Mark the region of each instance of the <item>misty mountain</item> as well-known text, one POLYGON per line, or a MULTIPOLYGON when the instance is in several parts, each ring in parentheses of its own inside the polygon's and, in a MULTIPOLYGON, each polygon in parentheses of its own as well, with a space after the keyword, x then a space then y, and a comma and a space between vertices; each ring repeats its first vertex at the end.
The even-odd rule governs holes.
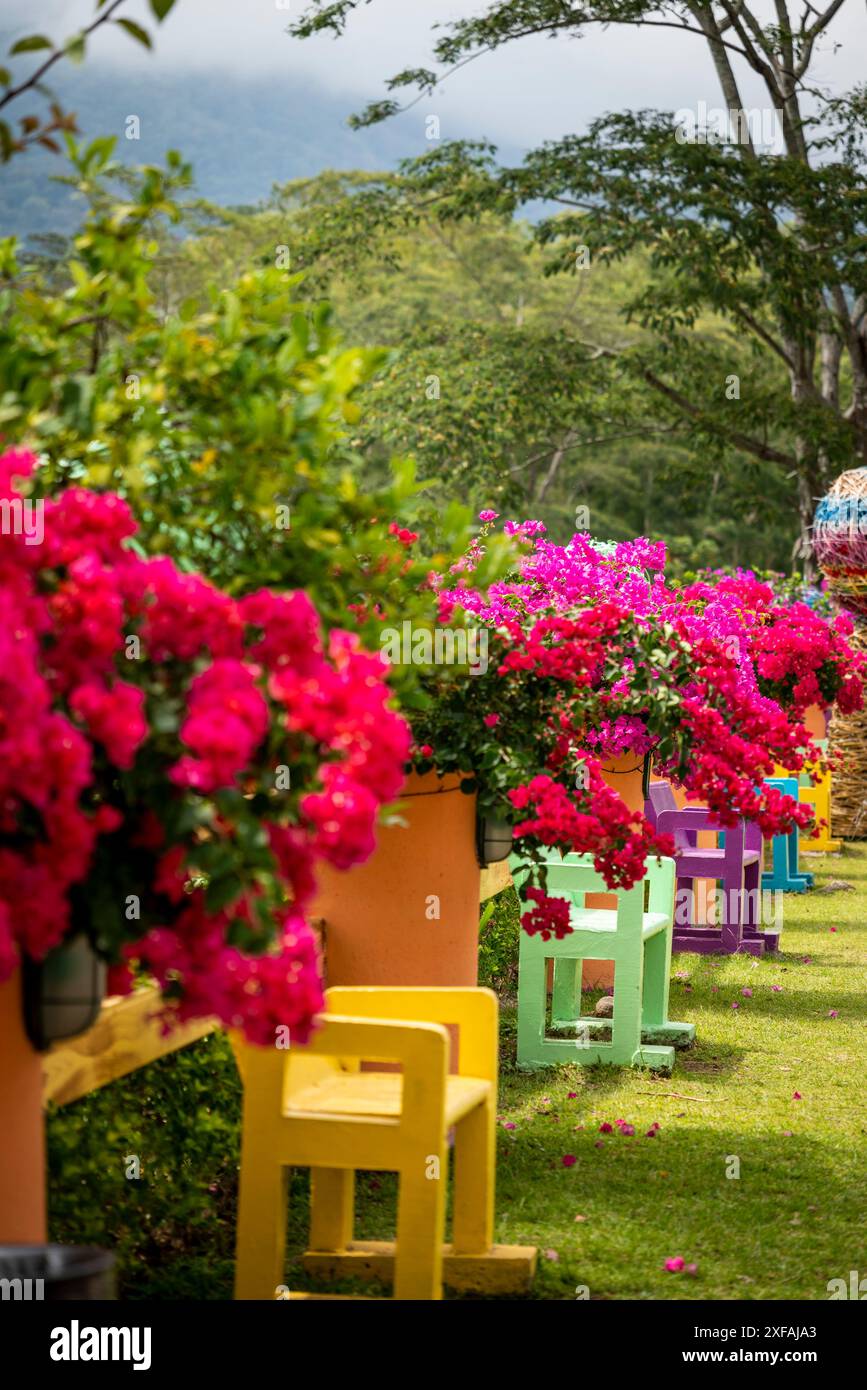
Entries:
MULTIPOLYGON (((340 98, 312 81, 300 83, 296 77, 217 77, 201 73, 123 74, 89 61, 79 68, 66 67, 53 86, 65 110, 75 111, 82 136, 117 135, 116 157, 132 164, 161 162, 167 149, 176 149, 193 165, 196 193, 225 207, 254 204, 267 196, 273 184, 316 174, 326 168, 384 170, 427 149, 422 109, 369 129, 352 132, 346 119, 359 104, 353 97, 340 98), (127 139, 126 130, 135 128, 129 117, 139 117, 140 139, 127 139)), ((0 234, 68 233, 78 225, 80 200, 51 176, 67 172, 66 159, 39 148, 15 156, 0 172, 0 234)), ((28 92, 14 103, 15 118, 44 109, 44 97, 28 92)))

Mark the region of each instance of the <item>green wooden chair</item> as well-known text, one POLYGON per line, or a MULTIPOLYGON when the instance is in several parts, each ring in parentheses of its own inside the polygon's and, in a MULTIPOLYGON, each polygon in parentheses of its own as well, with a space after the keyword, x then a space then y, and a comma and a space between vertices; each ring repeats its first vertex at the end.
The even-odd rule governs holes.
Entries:
MULTIPOLYGON (((605 1063, 669 1070, 673 1067, 675 1046, 686 1046, 694 1041, 695 1025, 669 1021, 668 1012, 676 864, 670 858, 648 861, 646 878, 629 890, 615 890, 617 909, 587 908, 584 898, 587 893, 611 893, 587 856, 553 854, 548 863, 548 893, 571 899, 572 934, 558 941, 520 933, 517 1058, 519 1067, 530 1069, 558 1063, 605 1063), (612 1019, 580 1016, 583 960, 611 960, 614 964, 614 1013, 612 1019), (547 1021, 549 962, 553 962, 551 1020, 547 1021), (611 1041, 599 1039, 607 1031, 611 1041)), ((514 876, 521 881, 516 859, 514 876)))

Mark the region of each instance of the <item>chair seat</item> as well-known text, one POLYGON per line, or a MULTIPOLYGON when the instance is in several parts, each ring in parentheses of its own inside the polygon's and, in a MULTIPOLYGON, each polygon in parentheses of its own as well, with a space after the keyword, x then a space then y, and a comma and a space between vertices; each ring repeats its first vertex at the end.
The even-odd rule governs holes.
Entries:
MULTIPOLYGON (((348 1116, 398 1119, 402 1111, 403 1075, 396 1073, 367 1072, 363 1073, 336 1073, 315 1084, 292 1093, 290 1108, 285 1112, 288 1118, 307 1116, 348 1116)), ((445 1122, 448 1129, 485 1100, 491 1089, 491 1082, 479 1078, 449 1075, 446 1086, 445 1122)))
MULTIPOLYGON (((617 911, 608 909, 573 908, 570 913, 570 923, 574 934, 585 932, 593 934, 617 934, 617 911)), ((651 913, 647 912, 642 914, 642 937, 646 939, 670 926, 670 919, 665 913, 651 913)), ((566 941, 573 938, 566 937, 566 941)))
MULTIPOLYGON (((688 864, 693 860, 702 860, 721 865, 725 859, 726 849, 718 848, 701 848, 691 847, 683 850, 676 850, 675 855, 678 865, 688 864)), ((741 858, 744 866, 758 862, 761 857, 759 851, 746 851, 741 858)))

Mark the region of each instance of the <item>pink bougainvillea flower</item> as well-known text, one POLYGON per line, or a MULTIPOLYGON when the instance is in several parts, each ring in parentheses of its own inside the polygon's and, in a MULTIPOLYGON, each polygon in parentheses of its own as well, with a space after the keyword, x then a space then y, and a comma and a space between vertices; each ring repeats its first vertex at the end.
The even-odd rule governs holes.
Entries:
POLYGON ((571 1154, 567 1154, 562 1157, 562 1166, 569 1168, 575 1165, 576 1161, 576 1156, 571 1154))
POLYGON ((684 1270, 686 1262, 682 1257, 678 1256, 667 1259, 664 1264, 664 1269, 668 1272, 680 1272, 684 1270))
POLYGON ((504 1123, 503 1128, 507 1130, 512 1131, 516 1129, 516 1123, 510 1121, 504 1123))
POLYGON ((778 985, 771 985, 771 992, 782 992, 782 987, 778 985))
POLYGON ((500 715, 494 712, 485 715, 483 718, 483 722, 487 728, 494 728, 500 721, 500 715))
POLYGON ((831 933, 836 933, 839 929, 835 926, 831 926, 829 929, 831 933))
POLYGON ((731 1003, 731 1008, 734 1010, 738 1010, 740 1006, 738 1002, 736 1001, 735 1001, 731 1003))
POLYGON ((558 1252, 553 1249, 546 1249, 544 1252, 544 1258, 551 1262, 559 1262, 560 1257, 558 1252))
POLYGON ((792 1098, 795 1100, 801 1100, 803 1095, 797 1091, 795 1091, 792 1098))
POLYGON ((743 997, 751 998, 753 995, 752 989, 748 987, 744 987, 741 991, 743 997))
POLYGON ((578 1097, 578 1093, 571 1091, 567 1095, 567 1099, 573 1099, 578 1097))
POLYGON ((599 1127, 599 1132, 608 1134, 613 1133, 613 1126, 607 1122, 603 1122, 599 1127))
POLYGON ((485 509, 478 514, 478 519, 484 523, 492 522, 498 518, 499 514, 490 509, 485 509))
POLYGON ((830 1018, 836 1018, 839 1016, 837 1009, 829 1009, 827 1016, 830 1018))

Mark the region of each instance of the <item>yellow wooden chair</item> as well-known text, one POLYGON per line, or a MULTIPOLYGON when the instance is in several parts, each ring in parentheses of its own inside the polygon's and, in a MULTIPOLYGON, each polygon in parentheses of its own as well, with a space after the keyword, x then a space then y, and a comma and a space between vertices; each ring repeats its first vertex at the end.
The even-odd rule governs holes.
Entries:
POLYGON ((833 837, 831 827, 831 771, 819 772, 819 764, 806 764, 801 773, 792 773, 780 768, 775 769, 775 776, 797 777, 799 781, 799 801, 812 807, 816 823, 824 822, 818 835, 814 839, 804 835, 801 841, 801 849, 813 853, 839 853, 842 848, 842 841, 833 837), (818 779, 814 784, 810 779, 810 773, 818 774, 818 779))
POLYGON ((307 1046, 288 1049, 250 1047, 233 1037, 244 1092, 235 1294, 238 1299, 274 1299, 284 1285, 288 1168, 311 1167, 310 1248, 303 1263, 315 1275, 392 1279, 395 1299, 440 1299, 444 1277, 451 1288, 489 1292, 518 1292, 529 1287, 537 1252, 531 1247, 493 1247, 495 1136, 498 1052, 496 996, 486 989, 370 988, 330 988, 326 993, 326 1012, 307 1046), (352 1241, 355 1169, 395 1171, 400 1175, 396 1243, 352 1241), (452 1245, 443 1249, 450 1128, 456 1129, 452 1245), (458 1025, 458 1074, 448 1074, 451 1037, 446 1025, 458 1025), (402 1071, 361 1070, 361 1061, 399 1063, 402 1071))

